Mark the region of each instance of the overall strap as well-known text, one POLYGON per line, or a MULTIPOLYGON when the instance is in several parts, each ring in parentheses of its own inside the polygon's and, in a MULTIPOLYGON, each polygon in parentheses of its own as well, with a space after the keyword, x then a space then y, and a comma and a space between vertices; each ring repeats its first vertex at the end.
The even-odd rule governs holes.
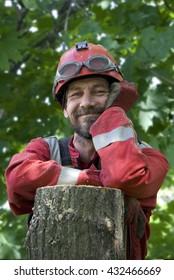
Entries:
POLYGON ((59 142, 60 153, 62 164, 63 166, 70 165, 72 165, 72 163, 69 150, 69 144, 71 137, 69 137, 67 138, 60 139, 58 140, 59 142))

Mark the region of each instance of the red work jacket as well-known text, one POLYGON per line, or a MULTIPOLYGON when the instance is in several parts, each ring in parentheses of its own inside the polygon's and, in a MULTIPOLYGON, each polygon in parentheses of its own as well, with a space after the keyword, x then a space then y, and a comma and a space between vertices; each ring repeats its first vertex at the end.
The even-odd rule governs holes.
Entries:
POLYGON ((168 169, 168 163, 164 155, 159 151, 154 149, 143 143, 139 143, 132 123, 121 108, 117 107, 112 107, 104 111, 90 129, 94 146, 97 154, 89 164, 81 161, 78 153, 73 146, 73 137, 69 145, 72 167, 62 166, 58 142, 55 137, 41 138, 33 139, 22 152, 13 156, 8 166, 5 174, 7 185, 7 189, 9 204, 14 214, 17 215, 31 213, 34 202, 35 193, 37 188, 40 187, 67 184, 101 186, 120 189, 128 196, 135 197, 140 203, 146 217, 146 222, 144 236, 140 239, 136 238, 136 224, 129 225, 129 254, 128 258, 133 259, 144 259, 146 255, 146 242, 150 235, 149 222, 151 211, 156 207, 156 201, 157 193, 163 182, 168 169), (100 169, 96 166, 100 159, 100 169))

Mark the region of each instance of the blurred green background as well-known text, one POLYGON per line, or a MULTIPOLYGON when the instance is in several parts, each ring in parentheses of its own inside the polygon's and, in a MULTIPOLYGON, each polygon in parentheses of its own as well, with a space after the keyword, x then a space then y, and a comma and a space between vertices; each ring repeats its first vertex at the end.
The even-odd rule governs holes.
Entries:
POLYGON ((72 133, 69 124, 64 120, 61 109, 51 96, 53 81, 59 59, 62 53, 78 41, 86 40, 104 45, 115 57, 126 79, 137 84, 140 97, 129 116, 133 121, 139 137, 154 147, 161 150, 168 158, 170 165, 170 170, 159 193, 157 209, 153 213, 151 224, 152 233, 148 245, 148 254, 147 259, 174 259, 174 147, 174 42, 174 4, 172 0, 160 1, 141 1, 133 0, 121 1, 55 0, 0 0, 0 118, 0 155, 1 159, 0 172, 0 259, 28 259, 27 253, 23 245, 27 229, 26 216, 14 217, 8 206, 4 172, 13 154, 19 152, 33 138, 52 135, 68 136, 72 133))

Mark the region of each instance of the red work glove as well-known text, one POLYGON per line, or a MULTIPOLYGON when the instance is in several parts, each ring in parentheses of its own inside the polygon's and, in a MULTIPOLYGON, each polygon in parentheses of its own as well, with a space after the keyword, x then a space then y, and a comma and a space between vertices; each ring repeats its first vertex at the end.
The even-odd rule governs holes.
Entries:
POLYGON ((115 82, 111 84, 110 93, 106 102, 105 107, 106 108, 110 107, 117 106, 121 107, 126 112, 130 111, 129 110, 137 99, 138 97, 138 93, 136 88, 135 85, 134 85, 130 83, 125 80, 121 81, 123 82, 115 82))
POLYGON ((128 225, 132 224, 136 224, 136 236, 138 239, 142 238, 144 233, 146 221, 146 218, 144 213, 139 202, 136 198, 127 196, 125 196, 126 207, 125 220, 125 224, 128 225))

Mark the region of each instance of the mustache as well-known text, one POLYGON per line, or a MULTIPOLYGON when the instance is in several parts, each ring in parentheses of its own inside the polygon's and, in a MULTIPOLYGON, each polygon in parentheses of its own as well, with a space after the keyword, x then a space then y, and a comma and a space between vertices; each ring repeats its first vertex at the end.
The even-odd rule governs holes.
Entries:
POLYGON ((101 108, 91 107, 89 108, 81 108, 77 110, 74 114, 75 117, 77 117, 89 114, 100 114, 104 112, 104 108, 101 108))

